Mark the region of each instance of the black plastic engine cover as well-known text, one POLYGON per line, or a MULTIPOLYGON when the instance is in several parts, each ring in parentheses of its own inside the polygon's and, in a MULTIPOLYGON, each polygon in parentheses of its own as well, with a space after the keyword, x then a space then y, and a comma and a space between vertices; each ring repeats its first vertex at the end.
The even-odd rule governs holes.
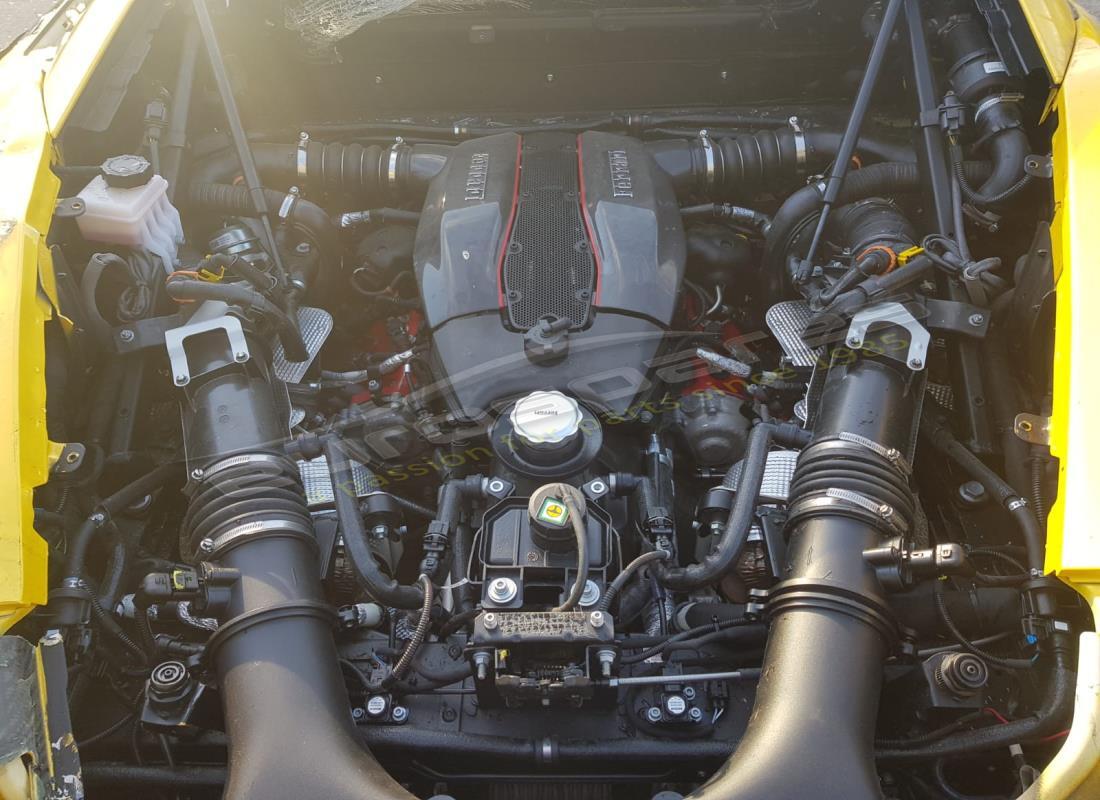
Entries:
POLYGON ((447 165, 430 186, 418 231, 414 259, 428 325, 433 333, 433 369, 443 381, 451 409, 465 419, 479 419, 500 401, 537 388, 555 388, 589 402, 598 411, 622 413, 648 388, 648 364, 659 352, 674 311, 686 259, 685 237, 671 183, 637 140, 612 134, 589 132, 578 137, 568 133, 503 134, 467 141, 456 147, 447 165), (547 316, 563 320, 567 341, 560 358, 537 360, 524 350, 524 335, 547 316))

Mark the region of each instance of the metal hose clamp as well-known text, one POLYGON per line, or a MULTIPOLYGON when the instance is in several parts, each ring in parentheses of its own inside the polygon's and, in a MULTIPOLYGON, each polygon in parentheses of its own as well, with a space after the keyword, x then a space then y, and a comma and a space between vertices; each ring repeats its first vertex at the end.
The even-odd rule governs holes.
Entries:
POLYGON ((788 124, 793 133, 795 147, 797 174, 802 174, 805 165, 807 161, 807 147, 806 138, 798 117, 793 115, 788 118, 788 124))
POLYGON ((706 129, 701 129, 698 134, 703 151, 705 164, 705 184, 708 189, 713 188, 715 182, 716 162, 713 144, 709 136, 709 131, 706 129))
POLYGON ((396 189, 397 185, 398 160, 400 150, 404 145, 404 141, 402 137, 396 137, 394 142, 389 151, 387 174, 388 185, 392 189, 396 189))
POLYGON ((1023 101, 1024 95, 1020 93, 1002 93, 990 96, 979 103, 974 114, 974 121, 977 122, 984 113, 995 106, 1001 103, 1013 103, 1023 101))
POLYGON ((277 213, 278 218, 281 224, 285 224, 289 218, 300 196, 300 192, 298 186, 291 186, 281 203, 277 213))
POLYGON ((310 142, 310 137, 307 131, 302 131, 299 135, 296 151, 296 172, 300 184, 305 185, 307 177, 308 165, 308 146, 310 142))

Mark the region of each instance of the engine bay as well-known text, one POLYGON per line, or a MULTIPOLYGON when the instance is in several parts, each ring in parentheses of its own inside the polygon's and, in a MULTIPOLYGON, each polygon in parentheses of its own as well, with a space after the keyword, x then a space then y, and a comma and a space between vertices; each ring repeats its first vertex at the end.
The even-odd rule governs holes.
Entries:
POLYGON ((64 639, 69 710, 88 797, 719 799, 1019 797, 1057 751, 1072 716, 1077 633, 1092 628, 1086 604, 1045 568, 1046 524, 1060 469, 1040 433, 1052 401, 1053 301, 1049 79, 1017 5, 957 0, 424 4, 307 30, 304 13, 325 3, 233 2, 226 10, 202 3, 137 3, 58 140, 60 193, 50 237, 63 325, 46 330, 48 435, 66 448, 35 498, 35 527, 50 546, 50 600, 15 630, 33 642, 54 631, 64 639))

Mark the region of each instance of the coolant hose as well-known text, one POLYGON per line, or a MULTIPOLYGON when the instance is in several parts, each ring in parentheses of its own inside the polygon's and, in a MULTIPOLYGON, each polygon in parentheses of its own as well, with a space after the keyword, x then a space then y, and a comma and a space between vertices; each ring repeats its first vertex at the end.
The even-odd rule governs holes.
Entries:
MULTIPOLYGON (((424 601, 424 591, 417 587, 402 585, 392 578, 384 574, 369 545, 369 538, 362 521, 358 501, 353 492, 339 490, 334 492, 335 509, 344 543, 345 553, 352 566, 359 583, 373 599, 384 605, 404 609, 413 609, 421 607, 424 601)), ((328 436, 323 443, 323 451, 327 461, 332 487, 355 487, 354 475, 350 459, 343 444, 337 436, 328 436)))
POLYGON ((653 568, 658 581, 668 588, 683 592, 695 590, 717 582, 729 572, 736 560, 747 538, 755 513, 758 497, 766 466, 767 454, 773 441, 791 447, 797 447, 807 443, 809 436, 806 431, 786 423, 759 423, 752 430, 749 436, 740 474, 734 487, 732 478, 733 468, 728 473, 722 485, 729 489, 735 489, 736 494, 722 533, 714 549, 700 562, 686 566, 671 566, 663 560, 653 568))
MULTIPOLYGON (((317 542, 296 463, 282 453, 289 432, 284 410, 277 400, 279 385, 265 359, 253 357, 234 370, 224 370, 224 339, 196 337, 186 350, 192 377, 181 400, 190 500, 181 533, 181 547, 189 557, 213 563, 224 580, 217 612, 220 625, 207 644, 206 654, 217 677, 229 747, 225 800, 298 800, 303 797, 354 800, 367 796, 381 800, 411 800, 411 795, 389 776, 357 739, 333 636, 335 611, 323 600, 317 542)), ((263 351, 257 341, 250 349, 255 354, 263 351)))
POLYGON ((1009 513, 1017 524, 1027 549, 1027 566, 1032 577, 1040 577, 1043 573, 1045 557, 1045 543, 1041 528, 1036 517, 1025 500, 1016 490, 961 443, 946 426, 926 414, 921 421, 920 432, 934 448, 959 466, 982 485, 1009 513))

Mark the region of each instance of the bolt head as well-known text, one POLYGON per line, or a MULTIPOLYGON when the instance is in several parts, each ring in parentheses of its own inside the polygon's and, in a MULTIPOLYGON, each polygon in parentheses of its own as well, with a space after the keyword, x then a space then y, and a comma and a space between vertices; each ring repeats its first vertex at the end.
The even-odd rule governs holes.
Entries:
POLYGON ((361 707, 354 707, 352 710, 352 715, 354 720, 361 720, 365 715, 365 710, 361 707))
POLYGON ((509 603, 517 597, 518 593, 518 586, 516 582, 510 578, 504 577, 499 577, 491 581, 489 585, 488 594, 489 599, 495 603, 502 604, 509 603))
POLYGON ((979 313, 975 313, 970 315, 968 319, 969 324, 976 327, 980 326, 984 323, 985 319, 984 315, 979 313))
POLYGON ((695 698, 696 692, 694 688, 690 686, 684 688, 682 694, 686 699, 691 700, 695 698))
POLYGON ((603 626, 605 621, 604 614, 600 611, 594 611, 589 616, 589 622, 592 627, 599 628, 603 626))
POLYGON ((646 716, 647 720, 654 723, 662 721, 662 713, 660 709, 654 706, 647 709, 646 716))
POLYGON ((697 722, 701 721, 703 715, 702 710, 696 707, 694 707, 689 710, 689 717, 693 722, 697 722))
POLYGON ((393 721, 399 724, 404 723, 409 718, 409 712, 407 708, 402 706, 395 706, 390 714, 393 721))
POLYGON ((485 613, 482 618, 483 626, 486 630, 491 630, 496 628, 498 624, 498 620, 496 614, 492 613, 485 613))
POLYGON ((918 370, 923 368, 923 361, 919 358, 913 358, 909 360, 908 365, 913 369, 918 370))
POLYGON ((189 381, 188 376, 181 374, 175 376, 174 380, 176 384, 181 386, 186 385, 189 381))
POLYGON ((119 334, 120 339, 125 342, 129 342, 133 340, 135 335, 133 331, 128 329, 123 329, 119 334))
POLYGON ((587 580, 578 604, 583 608, 587 608, 595 605, 599 600, 601 596, 600 586, 592 580, 587 580))

